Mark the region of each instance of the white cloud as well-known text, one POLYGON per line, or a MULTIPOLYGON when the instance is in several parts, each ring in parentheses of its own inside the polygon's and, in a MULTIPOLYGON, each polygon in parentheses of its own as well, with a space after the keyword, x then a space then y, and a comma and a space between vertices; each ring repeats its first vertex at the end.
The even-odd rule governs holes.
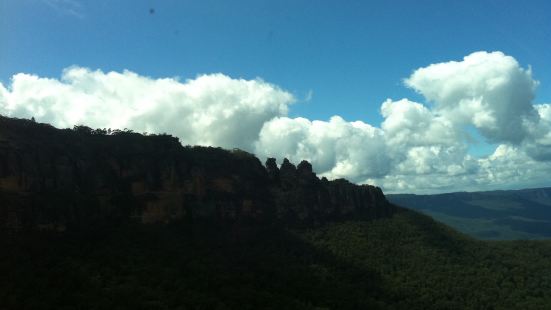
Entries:
POLYGON ((72 67, 64 71, 60 80, 43 78, 27 74, 18 74, 13 77, 9 90, 5 91, 2 108, 4 114, 29 118, 33 116, 39 121, 51 123, 60 127, 71 127, 77 124, 83 124, 98 128, 127 128, 141 132, 145 131, 155 133, 167 132, 180 137, 183 143, 235 147, 251 150, 264 123, 277 116, 286 116, 288 105, 295 101, 291 94, 261 80, 251 80, 233 79, 221 74, 202 75, 195 79, 182 82, 172 78, 154 79, 138 75, 130 71, 105 73, 101 71, 92 71, 86 68, 72 67))
POLYGON ((233 79, 222 74, 203 75, 183 82, 173 78, 154 79, 131 72, 106 72, 77 67, 66 68, 59 80, 27 74, 16 74, 9 85, 0 85, 0 113, 18 117, 34 117, 39 121, 51 123, 59 127, 71 127, 77 123, 99 128, 124 128, 155 133, 165 132, 178 136, 184 144, 214 145, 229 148, 237 147, 254 152, 260 157, 286 157, 296 163, 304 159, 309 160, 317 173, 331 178, 344 177, 356 182, 380 185, 387 192, 436 192, 456 190, 476 190, 504 187, 542 185, 551 171, 551 104, 533 104, 533 98, 538 82, 533 79, 529 69, 523 69, 514 58, 499 52, 479 52, 466 56, 463 60, 435 64, 415 70, 405 83, 425 97, 428 105, 404 99, 396 101, 389 99, 382 103, 380 111, 384 119, 379 128, 360 121, 347 121, 337 115, 326 121, 287 117, 287 110, 295 100, 292 94, 262 80, 233 79), (474 127, 488 141, 499 144, 494 153, 484 158, 476 158, 468 153, 472 141, 465 127, 474 127))
POLYGON ((525 123, 537 121, 537 115, 532 104, 536 87, 539 83, 531 78, 531 70, 521 68, 515 59, 500 52, 477 52, 467 56, 460 62, 454 61, 436 64, 416 70, 404 83, 418 92, 435 105, 435 111, 443 115, 448 119, 456 123, 472 124, 488 139, 493 142, 500 142, 519 143, 526 138, 527 130, 525 123))
POLYGON ((551 162, 545 162, 537 161, 532 158, 524 151, 514 146, 502 144, 498 146, 494 153, 486 158, 480 159, 479 162, 480 167, 483 172, 478 177, 484 178, 478 181, 484 184, 490 184, 494 186, 509 186, 512 184, 517 184, 521 186, 530 186, 530 184, 540 184, 548 180, 551 172, 551 162))
POLYGON ((279 158, 286 157, 295 162, 305 159, 311 162, 318 173, 332 178, 345 177, 355 181, 361 181, 368 177, 382 177, 390 171, 390 163, 382 130, 360 121, 352 122, 347 122, 339 116, 334 116, 328 122, 322 121, 310 121, 304 118, 297 118, 293 119, 285 117, 273 119, 265 124, 260 133, 260 138, 256 145, 256 153, 260 156, 267 157, 274 156, 279 158))
POLYGON ((83 7, 81 3, 75 0, 41 0, 46 4, 58 12, 62 14, 69 15, 79 18, 84 18, 83 7))
POLYGON ((304 97, 304 102, 310 102, 312 99, 314 95, 314 93, 312 89, 310 89, 306 94, 305 99, 304 97))
POLYGON ((394 146, 413 146, 442 145, 452 145, 457 143, 459 133, 452 123, 446 118, 435 114, 431 111, 421 104, 405 99, 394 101, 388 99, 381 105, 381 114, 385 118, 381 126, 387 137, 388 143, 394 146))
POLYGON ((547 161, 551 160, 551 104, 540 104, 534 106, 539 117, 537 122, 527 122, 525 127, 529 127, 530 135, 523 143, 522 146, 532 158, 542 161, 547 161))

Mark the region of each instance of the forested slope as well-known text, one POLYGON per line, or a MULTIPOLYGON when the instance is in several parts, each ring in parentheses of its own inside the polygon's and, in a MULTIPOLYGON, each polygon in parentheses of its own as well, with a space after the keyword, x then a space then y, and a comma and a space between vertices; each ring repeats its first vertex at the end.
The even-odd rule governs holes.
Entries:
POLYGON ((391 218, 330 223, 304 228, 265 227, 243 234, 236 234, 227 228, 198 224, 193 227, 178 225, 130 225, 93 235, 59 234, 39 234, 3 244, 0 256, 0 302, 7 309, 116 309, 356 309, 360 308, 381 309, 547 309, 551 299, 551 243, 546 241, 500 242, 474 240, 413 211, 401 210, 391 218))

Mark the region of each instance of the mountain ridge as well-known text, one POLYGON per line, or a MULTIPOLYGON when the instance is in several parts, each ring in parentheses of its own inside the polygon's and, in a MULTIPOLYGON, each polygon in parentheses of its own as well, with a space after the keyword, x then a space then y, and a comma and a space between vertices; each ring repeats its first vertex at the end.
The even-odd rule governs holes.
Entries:
POLYGON ((440 193, 428 194, 403 193, 398 193, 388 194, 386 195, 401 196, 411 195, 414 196, 433 196, 453 194, 458 194, 481 193, 488 193, 488 194, 492 193, 515 192, 537 192, 541 190, 551 190, 551 186, 547 186, 543 187, 531 187, 516 189, 510 189, 506 190, 500 189, 493 190, 475 191, 453 191, 440 193))
POLYGON ((9 233, 32 230, 61 231, 117 223, 130 220, 146 224, 205 219, 219 223, 241 226, 278 222, 289 224, 306 224, 353 217, 377 218, 391 216, 396 208, 386 200, 381 188, 368 185, 355 185, 343 179, 330 181, 316 176, 310 163, 303 161, 296 166, 284 159, 279 168, 273 158, 268 159, 265 166, 252 154, 236 149, 230 151, 212 147, 182 146, 177 138, 167 135, 143 135, 126 130, 92 129, 85 126, 76 126, 72 129, 59 129, 29 120, 0 117, 0 200, 4 202, 0 208, 0 226, 9 233))

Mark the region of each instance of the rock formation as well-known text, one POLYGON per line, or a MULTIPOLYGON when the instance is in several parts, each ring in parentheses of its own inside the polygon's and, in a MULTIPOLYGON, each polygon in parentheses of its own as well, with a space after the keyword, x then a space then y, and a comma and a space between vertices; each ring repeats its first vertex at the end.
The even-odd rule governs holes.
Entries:
POLYGON ((310 163, 303 161, 296 167, 285 158, 279 169, 274 158, 268 159, 265 167, 255 156, 240 150, 227 151, 219 148, 182 146, 177 138, 166 135, 143 135, 127 131, 93 130, 82 125, 72 129, 57 129, 49 125, 26 120, 0 117, 0 230, 11 233, 32 230, 52 230, 59 231, 102 227, 126 221, 135 221, 145 223, 159 223, 195 221, 201 219, 222 223, 245 225, 257 223, 270 223, 305 224, 357 216, 372 217, 390 216, 394 210, 379 188, 367 185, 356 185, 342 179, 333 181, 317 178, 310 163))

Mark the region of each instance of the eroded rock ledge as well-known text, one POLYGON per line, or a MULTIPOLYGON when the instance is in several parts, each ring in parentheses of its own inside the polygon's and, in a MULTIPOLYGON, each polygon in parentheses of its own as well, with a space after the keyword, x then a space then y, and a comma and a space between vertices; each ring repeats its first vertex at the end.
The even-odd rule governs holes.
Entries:
POLYGON ((296 167, 285 158, 279 168, 275 159, 269 158, 264 166, 255 156, 240 150, 227 151, 219 148, 182 146, 177 138, 167 135, 143 135, 126 131, 93 130, 83 126, 72 129, 57 129, 49 125, 26 120, 0 117, 0 229, 10 232, 34 230, 63 230, 115 224, 125 220, 146 223, 166 223, 174 221, 192 221, 203 219, 223 223, 251 224, 279 222, 293 224, 306 224, 359 216, 373 218, 390 216, 395 210, 387 201, 380 188, 368 185, 355 185, 343 179, 330 181, 316 177, 309 162, 303 161, 296 167))

